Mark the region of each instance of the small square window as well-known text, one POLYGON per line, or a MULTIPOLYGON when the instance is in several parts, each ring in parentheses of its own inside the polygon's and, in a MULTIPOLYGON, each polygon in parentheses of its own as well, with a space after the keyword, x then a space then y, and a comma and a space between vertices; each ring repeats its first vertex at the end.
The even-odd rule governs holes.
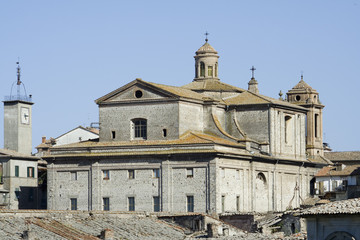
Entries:
POLYGON ((77 172, 71 172, 71 180, 77 180, 77 172))
POLYGON ((153 169, 153 178, 160 178, 160 169, 153 169))
POLYGON ((109 180, 110 178, 110 171, 108 170, 103 170, 103 180, 109 180))
POLYGON ((128 178, 131 179, 135 179, 135 170, 128 170, 128 178))
POLYGON ((187 168, 186 170, 187 174, 187 178, 192 178, 193 176, 193 168, 187 168))

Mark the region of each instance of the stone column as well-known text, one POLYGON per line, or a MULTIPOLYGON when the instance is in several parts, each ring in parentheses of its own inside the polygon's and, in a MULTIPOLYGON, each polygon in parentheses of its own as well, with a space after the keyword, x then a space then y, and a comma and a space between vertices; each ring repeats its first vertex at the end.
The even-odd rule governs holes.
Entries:
POLYGON ((52 210, 57 210, 56 207, 56 203, 55 199, 57 195, 56 192, 56 182, 55 178, 56 176, 56 172, 54 169, 54 164, 52 163, 47 165, 47 209, 52 210))
POLYGON ((218 206, 218 202, 217 199, 219 198, 220 192, 219 179, 217 173, 217 157, 209 162, 208 169, 208 186, 207 186, 209 194, 209 205, 207 211, 208 209, 209 214, 216 214, 218 209, 221 210, 221 206, 218 206))

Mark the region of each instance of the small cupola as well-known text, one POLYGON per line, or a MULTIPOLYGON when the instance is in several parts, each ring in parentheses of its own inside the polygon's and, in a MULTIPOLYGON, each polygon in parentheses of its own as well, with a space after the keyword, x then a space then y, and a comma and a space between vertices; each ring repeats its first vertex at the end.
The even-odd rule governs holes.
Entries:
MULTIPOLYGON (((195 60, 195 76, 194 81, 209 80, 219 80, 218 75, 218 61, 219 55, 218 57, 217 52, 208 42, 208 40, 206 36, 205 43, 205 44, 200 47, 196 52, 196 55, 194 56, 195 60)), ((209 33, 204 34, 207 36, 208 34, 209 33)))

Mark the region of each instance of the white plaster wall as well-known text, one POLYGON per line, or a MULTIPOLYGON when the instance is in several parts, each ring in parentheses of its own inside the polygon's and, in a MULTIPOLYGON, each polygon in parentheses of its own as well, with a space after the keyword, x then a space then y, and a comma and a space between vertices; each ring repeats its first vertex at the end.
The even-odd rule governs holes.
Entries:
POLYGON ((61 136, 56 139, 56 145, 61 145, 79 142, 82 141, 90 140, 91 139, 95 139, 99 137, 98 134, 96 134, 80 128, 77 128, 61 136))

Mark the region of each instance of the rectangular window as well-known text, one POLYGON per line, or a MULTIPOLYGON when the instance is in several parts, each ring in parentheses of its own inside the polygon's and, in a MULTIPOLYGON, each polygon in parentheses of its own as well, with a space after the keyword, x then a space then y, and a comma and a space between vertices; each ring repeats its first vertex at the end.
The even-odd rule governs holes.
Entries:
POLYGON ((112 131, 112 139, 115 139, 116 135, 115 131, 112 131))
POLYGON ((70 199, 71 201, 71 210, 77 210, 77 198, 72 198, 70 199))
POLYGON ((213 77, 213 67, 212 66, 208 66, 208 77, 213 77))
POLYGON ((104 170, 102 171, 103 173, 103 180, 109 180, 110 178, 110 171, 108 170, 104 170))
POLYGON ((19 166, 15 166, 15 177, 19 177, 19 166))
POLYGON ((137 138, 147 139, 147 123, 146 119, 138 119, 133 121, 134 127, 134 137, 137 138))
POLYGON ((103 198, 103 210, 106 211, 110 211, 110 203, 109 198, 103 198))
POLYGON ((187 212, 194 212, 194 196, 187 196, 187 212))
POLYGON ((194 174, 193 169, 194 168, 188 168, 186 169, 187 173, 187 178, 192 178, 194 174))
POLYGON ((221 173, 221 177, 224 178, 225 178, 225 169, 223 168, 220 169, 221 173))
POLYGON ((154 212, 160 212, 160 197, 158 196, 154 196, 153 199, 154 212))
POLYGON ((240 196, 236 196, 236 207, 238 213, 240 210, 240 196))
POLYGON ((159 178, 160 176, 160 169, 153 169, 153 178, 159 178))
POLYGON ((35 174, 34 176, 34 167, 28 167, 27 170, 27 177, 34 178, 35 174))
POLYGON ((222 195, 221 199, 222 209, 223 214, 225 211, 225 195, 222 195))
POLYGON ((77 172, 71 172, 71 180, 77 180, 77 172))
POLYGON ((135 170, 128 170, 128 178, 131 179, 135 179, 135 170))
POLYGON ((128 210, 131 211, 135 211, 135 197, 128 197, 128 210))

